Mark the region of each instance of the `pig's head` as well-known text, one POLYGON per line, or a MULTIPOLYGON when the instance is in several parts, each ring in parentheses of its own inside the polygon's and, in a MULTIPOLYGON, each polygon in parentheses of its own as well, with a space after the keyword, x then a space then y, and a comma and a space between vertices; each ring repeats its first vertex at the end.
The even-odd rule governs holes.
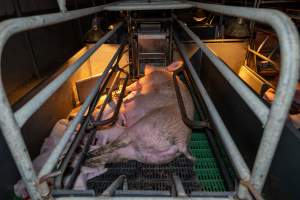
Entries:
POLYGON ((144 70, 144 74, 147 75, 151 74, 151 73, 159 71, 164 72, 172 72, 176 71, 176 70, 181 68, 183 66, 183 62, 181 61, 176 61, 172 63, 169 66, 165 67, 156 67, 152 65, 148 64, 145 66, 144 70))

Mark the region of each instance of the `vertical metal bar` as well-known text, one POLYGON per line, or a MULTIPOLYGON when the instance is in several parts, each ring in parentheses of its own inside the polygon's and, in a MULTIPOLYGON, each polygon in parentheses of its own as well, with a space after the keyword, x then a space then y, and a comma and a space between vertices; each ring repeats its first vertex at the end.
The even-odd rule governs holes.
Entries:
POLYGON ((67 11, 66 4, 66 0, 57 0, 58 5, 61 12, 66 12, 67 11))
POLYGON ((39 186, 37 177, 32 164, 30 157, 21 133, 17 123, 13 116, 12 111, 9 104, 1 99, 0 102, 0 109, 2 114, 6 120, 0 119, 1 130, 5 140, 15 161, 16 165, 26 187, 29 194, 33 200, 39 200, 43 199, 41 194, 39 190, 39 186))
POLYGON ((113 194, 116 190, 123 182, 124 178, 126 178, 126 176, 125 175, 121 175, 104 191, 103 192, 101 195, 102 196, 108 197, 113 195, 113 194))

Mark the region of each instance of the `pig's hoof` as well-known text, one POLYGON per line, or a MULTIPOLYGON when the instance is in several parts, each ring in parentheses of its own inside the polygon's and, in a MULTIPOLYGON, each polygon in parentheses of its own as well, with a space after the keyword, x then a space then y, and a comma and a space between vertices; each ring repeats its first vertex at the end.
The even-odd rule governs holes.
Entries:
POLYGON ((197 158, 193 157, 189 152, 185 152, 184 154, 187 158, 193 162, 196 162, 197 158))

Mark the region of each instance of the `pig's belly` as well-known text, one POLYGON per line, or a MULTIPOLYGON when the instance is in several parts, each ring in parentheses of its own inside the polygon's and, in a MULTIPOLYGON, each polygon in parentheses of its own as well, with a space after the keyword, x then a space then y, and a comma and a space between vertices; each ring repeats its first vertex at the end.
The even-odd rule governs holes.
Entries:
POLYGON ((149 164, 160 164, 167 163, 171 161, 176 157, 180 155, 180 154, 176 145, 173 145, 166 150, 164 151, 158 151, 154 149, 148 150, 150 151, 146 150, 141 151, 141 159, 138 159, 138 161, 149 164))

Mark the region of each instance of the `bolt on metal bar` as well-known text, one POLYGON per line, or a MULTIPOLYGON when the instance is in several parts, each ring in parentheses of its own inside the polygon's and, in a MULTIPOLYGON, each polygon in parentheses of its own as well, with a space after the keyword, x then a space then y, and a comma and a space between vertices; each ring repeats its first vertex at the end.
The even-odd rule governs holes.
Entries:
MULTIPOLYGON (((258 21, 258 22, 270 25, 277 34, 281 53, 281 71, 275 99, 269 113, 267 108, 259 100, 249 93, 250 97, 246 97, 246 95, 241 95, 251 108, 256 108, 254 111, 262 122, 265 127, 256 158, 252 172, 252 176, 251 181, 257 190, 261 192, 279 141, 294 95, 299 76, 300 58, 300 43, 297 29, 289 17, 280 11, 271 9, 262 9, 243 7, 218 5, 193 2, 188 2, 198 8, 201 8, 209 11, 237 17, 242 17, 246 19, 258 21)), ((237 90, 243 93, 247 90, 243 87, 237 90)), ((199 46, 201 46, 201 42, 198 37, 194 39, 200 41, 199 46)), ((230 85, 235 86, 236 82, 230 85)), ((224 74, 228 79, 228 74, 224 74)), ((217 67, 222 65, 216 64, 217 67)), ((188 28, 184 26, 186 30, 188 28)))
POLYGON ((94 98, 98 91, 99 87, 104 82, 105 78, 111 69, 114 65, 115 61, 121 52, 126 42, 126 41, 124 38, 118 50, 115 53, 107 67, 100 78, 97 81, 94 88, 84 102, 80 110, 76 116, 72 121, 68 128, 65 132, 63 136, 60 141, 52 152, 48 159, 43 166, 39 174, 39 178, 51 172, 55 166, 60 156, 71 137, 74 132, 75 131, 77 126, 82 120, 84 116, 84 114, 94 98))
POLYGON ((120 22, 115 28, 107 33, 93 46, 84 53, 76 62, 72 64, 62 73, 44 88, 35 96, 30 100, 23 106, 18 110, 15 112, 15 116, 19 126, 23 126, 33 113, 38 110, 43 103, 65 82, 76 70, 80 68, 80 67, 97 49, 115 33, 123 24, 123 22, 120 22))
POLYGON ((190 72, 191 75, 197 87, 202 95, 204 101, 207 107, 207 109, 212 118, 220 136, 224 144, 226 150, 229 155, 230 158, 234 165, 236 171, 239 177, 243 180, 249 180, 250 178, 250 171, 247 165, 239 151, 230 135, 230 134, 213 103, 208 94, 205 88, 199 78, 193 66, 190 61, 188 56, 183 46, 180 42, 176 33, 174 32, 173 38, 178 49, 185 62, 185 64, 190 72))

